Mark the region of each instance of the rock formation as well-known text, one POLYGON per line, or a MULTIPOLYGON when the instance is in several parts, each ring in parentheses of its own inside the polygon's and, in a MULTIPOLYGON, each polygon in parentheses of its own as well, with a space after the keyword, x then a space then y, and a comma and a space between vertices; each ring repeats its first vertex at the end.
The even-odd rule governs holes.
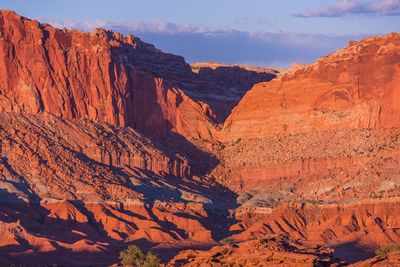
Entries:
MULTIPOLYGON (((69 119, 74 118, 84 118, 96 121, 131 127, 154 134, 163 135, 171 131, 189 138, 211 138, 213 113, 206 103, 194 101, 185 94, 183 84, 188 88, 202 88, 205 81, 193 73, 182 57, 166 54, 130 35, 124 37, 120 34, 99 29, 92 33, 56 29, 48 25, 24 18, 10 11, 1 11, 0 18, 1 57, 0 61, 1 71, 0 76, 1 110, 36 114, 46 112, 69 119)), ((222 86, 217 83, 208 81, 207 86, 216 89, 222 86)), ((275 76, 269 73, 264 80, 270 80, 275 76)), ((235 86, 239 87, 244 83, 239 80, 235 86)))
POLYGON ((277 69, 256 67, 245 65, 219 64, 217 63, 195 63, 191 65, 192 69, 203 82, 193 86, 186 92, 195 99, 205 102, 215 111, 215 116, 214 120, 219 123, 223 123, 229 115, 232 110, 244 95, 254 84, 271 80, 278 76, 280 73, 277 69))
POLYGON ((333 259, 332 249, 320 247, 310 248, 305 247, 298 243, 288 240, 280 235, 267 237, 259 240, 251 240, 239 243, 232 243, 221 246, 217 246, 208 251, 185 251, 176 256, 167 266, 248 266, 314 266, 324 266, 346 263, 341 261, 333 259))
POLYGON ((183 138, 211 138, 212 124, 211 111, 206 104, 191 100, 177 84, 187 74, 190 79, 194 79, 189 65, 180 57, 166 54, 132 36, 123 37, 119 34, 99 29, 92 33, 62 30, 27 19, 9 11, 0 11, 0 181, 1 207, 0 226, 2 239, 0 258, 1 264, 14 263, 51 264, 59 262, 69 265, 91 264, 104 266, 116 262, 118 252, 129 242, 137 242, 149 246, 169 247, 214 244, 219 235, 209 225, 224 225, 223 196, 224 189, 206 178, 190 179, 196 172, 191 169, 192 160, 209 158, 208 154, 200 151, 183 138), (214 210, 208 211, 206 207, 215 201, 214 210), (183 154, 178 151, 182 145, 183 154))
MULTIPOLYGON (((398 206, 400 162, 398 152, 400 148, 399 115, 395 102, 399 90, 400 34, 390 34, 382 37, 373 37, 357 42, 352 42, 349 47, 323 58, 312 64, 284 74, 281 78, 254 86, 244 97, 228 118, 218 136, 219 142, 210 148, 220 161, 208 174, 238 194, 237 207, 234 213, 237 223, 231 226, 231 234, 227 240, 244 244, 250 240, 262 240, 264 236, 279 233, 299 242, 321 246, 327 246, 335 249, 334 256, 352 263, 372 256, 376 248, 399 243, 396 220, 398 206)), ((220 261, 234 262, 230 252, 219 257, 220 261)), ((190 262, 196 262, 203 259, 203 254, 195 252, 190 262)))
POLYGON ((393 33, 382 37, 373 37, 357 42, 351 42, 349 46, 330 55, 322 58, 310 65, 284 75, 280 79, 267 83, 260 83, 250 90, 233 111, 225 123, 222 138, 228 139, 254 137, 282 136, 291 134, 342 128, 385 128, 398 127, 400 123, 400 111, 397 104, 399 97, 398 87, 400 76, 399 62, 400 58, 400 34, 393 33))
POLYGON ((224 190, 205 178, 199 181, 190 178, 192 174, 188 160, 182 155, 176 154, 174 149, 154 138, 150 139, 127 127, 120 127, 77 119, 67 120, 51 115, 33 115, 1 112, 0 118, 0 233, 2 240, 0 246, 0 262, 43 264, 53 264, 59 262, 69 265, 91 264, 103 266, 117 261, 117 253, 127 242, 136 242, 145 246, 158 244, 160 251, 163 247, 184 246, 192 247, 196 244, 214 244, 219 235, 210 225, 224 227, 224 190), (214 202, 212 210, 207 209, 214 202), (91 255, 88 260, 86 254, 91 255))
POLYGON ((383 256, 377 256, 367 260, 350 265, 348 266, 354 267, 358 267, 369 266, 373 267, 380 266, 399 266, 400 264, 400 254, 399 250, 394 252, 388 253, 387 255, 383 256))
POLYGON ((20 16, 10 11, 0 11, 0 265, 19 264, 88 266, 107 266, 117 263, 118 252, 130 244, 138 244, 143 250, 153 249, 168 266, 214 266, 234 264, 245 266, 340 266, 348 263, 377 265, 398 263, 398 253, 393 252, 373 258, 375 249, 400 243, 399 223, 400 201, 400 136, 399 91, 400 34, 394 34, 364 39, 306 66, 297 65, 283 75, 274 70, 232 65, 210 64, 187 64, 182 57, 166 54, 137 38, 99 29, 91 33, 58 29, 20 16), (220 124, 244 94, 243 98, 221 128, 220 124))
POLYGON ((119 34, 99 29, 92 33, 85 33, 74 31, 61 30, 19 16, 12 12, 4 11, 0 14, 1 53, 0 64, 2 71, 0 75, 1 110, 7 112, 23 112, 33 114, 46 112, 68 119, 78 118, 126 126, 154 134, 163 135, 171 131, 187 137, 209 137, 209 132, 212 127, 207 115, 210 111, 206 105, 192 101, 181 89, 175 87, 161 76, 168 76, 168 69, 176 68, 188 72, 191 71, 182 58, 166 54, 132 36, 123 37, 119 34), (161 74, 147 69, 157 70, 157 64, 167 71, 161 74))

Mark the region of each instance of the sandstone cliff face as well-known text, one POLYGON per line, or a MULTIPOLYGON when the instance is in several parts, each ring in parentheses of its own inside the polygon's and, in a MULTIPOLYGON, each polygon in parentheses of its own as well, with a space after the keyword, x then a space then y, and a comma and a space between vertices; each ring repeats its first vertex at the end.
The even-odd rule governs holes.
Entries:
POLYGON ((93 264, 102 266, 116 262, 118 252, 129 242, 141 243, 146 247, 160 246, 160 250, 176 246, 212 245, 220 234, 209 230, 217 225, 224 227, 224 190, 210 180, 205 178, 192 179, 191 159, 186 156, 202 153, 182 137, 210 139, 213 129, 211 118, 212 113, 207 104, 192 100, 178 85, 185 79, 195 79, 189 65, 180 57, 166 54, 132 36, 123 37, 116 33, 100 30, 90 33, 61 30, 19 16, 13 12, 0 11, 0 234, 1 238, 0 263, 52 264, 59 262, 69 265, 93 264), (211 213, 207 207, 216 202, 211 213), (179 148, 185 148, 183 153, 178 152, 179 148))
POLYGON ((173 86, 162 78, 170 74, 170 79, 174 79, 174 75, 167 70, 174 68, 191 73, 189 68, 182 58, 166 54, 132 36, 123 37, 117 33, 98 30, 92 33, 84 33, 76 31, 60 30, 19 16, 12 12, 2 11, 0 15, 0 104, 2 112, 23 112, 34 114, 46 112, 68 119, 78 118, 110 123, 115 125, 130 126, 136 129, 159 135, 175 132, 189 138, 202 136, 209 139, 212 126, 207 116, 209 112, 207 105, 195 102, 185 95, 182 90, 173 86), (166 70, 162 72, 157 72, 157 66, 166 70))
MULTIPOLYGON (((222 76, 211 73, 211 77, 194 73, 182 57, 164 53, 150 45, 131 35, 124 37, 120 34, 100 29, 90 33, 57 29, 45 24, 22 17, 10 11, 0 11, 0 18, 0 110, 8 112, 13 111, 34 114, 46 112, 69 119, 82 118, 124 126, 129 126, 139 130, 160 136, 176 133, 189 139, 194 138, 211 139, 214 131, 213 122, 219 122, 226 117, 245 91, 255 82, 270 80, 275 77, 274 72, 261 74, 255 71, 248 71, 234 80, 230 79, 228 84, 215 78, 222 76), (201 92, 218 94, 223 91, 228 99, 219 99, 218 106, 201 92), (232 102, 227 94, 236 90, 242 92, 232 102)), ((235 74, 240 72, 228 68, 228 72, 235 74)))
POLYGON ((355 195, 368 197, 373 192, 378 195, 382 192, 392 190, 396 192, 396 186, 400 185, 400 181, 395 177, 400 171, 399 152, 400 146, 400 133, 398 129, 338 129, 340 130, 319 131, 276 138, 244 139, 237 141, 225 142, 219 152, 220 164, 211 171, 211 175, 237 192, 268 189, 270 193, 284 191, 288 194, 304 199, 311 198, 315 200, 328 198, 336 200, 350 198, 355 195), (389 185, 386 189, 385 184, 389 185))
POLYGON ((344 128, 383 128, 398 127, 400 123, 400 111, 397 104, 399 100, 400 60, 400 35, 395 33, 384 36, 368 38, 358 42, 352 42, 349 47, 322 58, 313 64, 284 75, 281 79, 266 83, 257 84, 253 89, 249 91, 227 120, 221 138, 229 139, 236 138, 278 136, 322 130, 344 128))

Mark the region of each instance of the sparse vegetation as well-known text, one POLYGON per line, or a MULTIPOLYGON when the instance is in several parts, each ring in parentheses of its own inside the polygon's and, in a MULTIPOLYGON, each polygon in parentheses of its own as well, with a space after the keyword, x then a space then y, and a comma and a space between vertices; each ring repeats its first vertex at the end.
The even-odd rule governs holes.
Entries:
POLYGON ((143 267, 158 267, 162 264, 160 259, 154 254, 152 252, 148 252, 146 256, 146 259, 144 263, 143 262, 143 267))
POLYGON ((144 253, 138 246, 134 245, 130 245, 126 250, 120 252, 120 254, 119 258, 121 261, 121 265, 125 267, 159 267, 161 264, 161 260, 153 253, 152 252, 144 253))
POLYGON ((398 244, 388 247, 383 247, 376 250, 375 253, 377 256, 384 257, 388 255, 390 253, 396 251, 400 251, 400 244, 398 244))

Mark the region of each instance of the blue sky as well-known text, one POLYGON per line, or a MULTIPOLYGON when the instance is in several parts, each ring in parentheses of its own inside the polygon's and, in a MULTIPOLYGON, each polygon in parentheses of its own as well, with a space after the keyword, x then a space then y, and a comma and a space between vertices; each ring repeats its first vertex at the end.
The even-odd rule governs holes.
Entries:
POLYGON ((348 41, 370 35, 383 34, 400 30, 400 0, 283 0, 277 1, 255 0, 114 0, 1 0, 0 9, 11 9, 25 16, 54 24, 59 27, 75 28, 90 30, 98 26, 134 34, 166 51, 184 56, 189 62, 200 61, 218 61, 228 63, 243 63, 270 66, 287 66, 294 62, 309 63, 317 58, 346 45, 348 41))

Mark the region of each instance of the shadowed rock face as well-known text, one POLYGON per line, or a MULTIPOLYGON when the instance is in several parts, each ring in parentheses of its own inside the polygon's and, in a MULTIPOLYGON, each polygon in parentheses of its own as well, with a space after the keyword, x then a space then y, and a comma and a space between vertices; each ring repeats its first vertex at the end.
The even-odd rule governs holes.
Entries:
POLYGON ((233 65, 213 63, 196 63, 191 65, 192 69, 203 82, 188 88, 187 93, 195 99, 208 103, 215 112, 215 121, 222 124, 230 114, 233 109, 248 90, 255 84, 261 82, 269 81, 275 78, 279 75, 279 71, 269 68, 263 68, 244 65, 233 65))
POLYGON ((370 267, 381 266, 398 266, 400 263, 400 253, 398 249, 397 251, 391 252, 384 256, 376 256, 367 260, 363 261, 351 265, 349 266, 355 267, 372 266, 370 267))
POLYGON ((136 193, 126 187, 132 174, 137 170, 141 170, 151 172, 155 175, 168 175, 181 178, 190 177, 191 173, 187 160, 180 155, 169 153, 167 148, 152 141, 129 128, 116 128, 112 126, 77 120, 71 121, 66 121, 53 116, 43 116, 21 115, 13 113, 0 113, 1 130, 0 151, 2 166, 1 177, 6 180, 18 183, 25 179, 26 185, 42 198, 77 199, 91 201, 100 201, 101 199, 120 200, 124 201, 131 196, 136 198, 136 193), (120 168, 133 173, 118 172, 111 168, 120 168))

